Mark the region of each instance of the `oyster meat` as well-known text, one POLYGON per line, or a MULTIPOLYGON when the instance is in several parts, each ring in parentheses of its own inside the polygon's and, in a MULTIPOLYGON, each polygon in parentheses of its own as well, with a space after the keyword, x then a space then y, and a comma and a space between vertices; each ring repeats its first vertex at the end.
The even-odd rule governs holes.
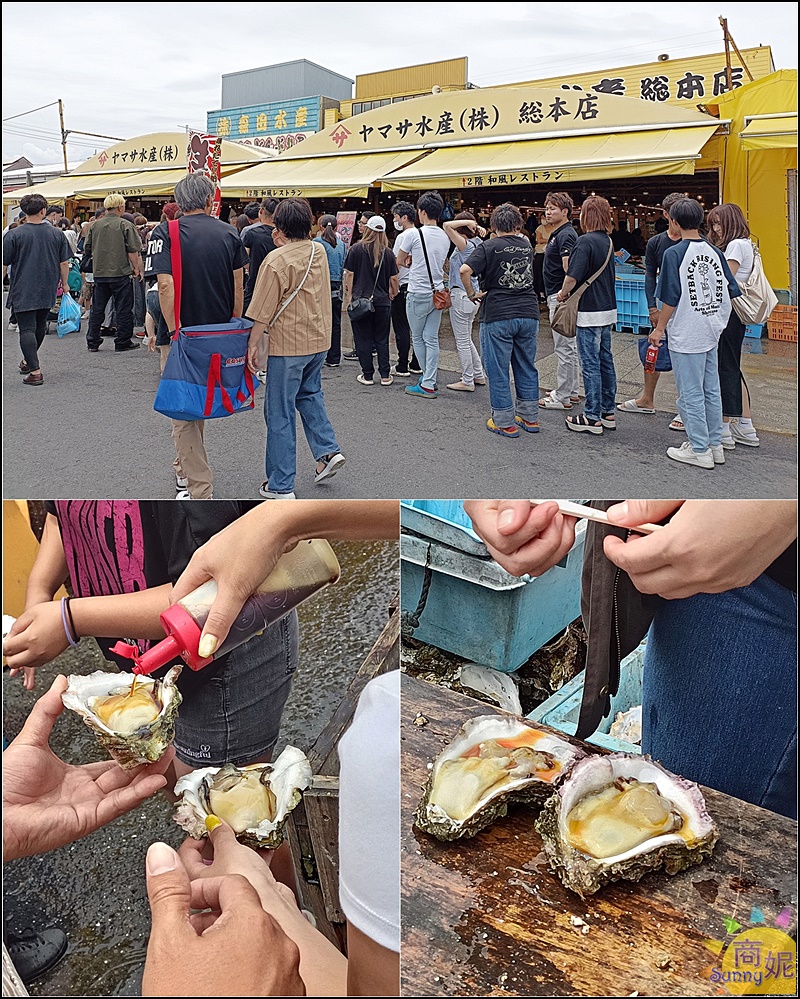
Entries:
POLYGON ((595 893, 604 883, 622 879, 638 881, 647 871, 664 868, 670 875, 702 861, 712 853, 719 832, 707 811, 703 797, 697 785, 671 773, 647 757, 619 753, 588 757, 578 763, 557 791, 548 799, 536 824, 551 866, 565 885, 582 896, 595 893))
POLYGON ((490 715, 470 719, 434 762, 424 797, 415 814, 415 825, 443 841, 472 836, 506 813, 509 801, 529 802, 543 799, 574 762, 583 756, 583 752, 566 741, 513 717, 490 715))
POLYGON ((124 770, 159 760, 173 740, 177 711, 182 699, 176 683, 182 667, 176 664, 162 679, 98 671, 86 676, 76 675, 68 677, 68 686, 62 697, 63 705, 77 713, 95 734, 98 740, 124 770))
POLYGON ((304 754, 294 746, 287 746, 273 764, 254 764, 239 768, 229 763, 220 768, 212 767, 194 771, 180 778, 175 785, 175 794, 181 796, 176 808, 175 821, 194 838, 199 839, 207 835, 205 820, 208 815, 214 815, 231 825, 240 841, 255 848, 277 848, 283 840, 283 827, 289 813, 301 799, 302 793, 311 783, 312 776, 310 764, 304 754))

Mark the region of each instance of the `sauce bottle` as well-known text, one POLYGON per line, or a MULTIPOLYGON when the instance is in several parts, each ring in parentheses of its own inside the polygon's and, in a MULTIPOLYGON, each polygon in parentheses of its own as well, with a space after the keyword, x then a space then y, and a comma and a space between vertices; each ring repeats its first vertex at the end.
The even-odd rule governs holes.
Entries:
POLYGON ((299 541, 293 550, 282 555, 272 572, 246 601, 233 623, 227 636, 211 657, 201 658, 197 652, 202 630, 218 591, 216 582, 210 579, 159 615, 167 637, 142 654, 136 646, 119 641, 111 651, 134 661, 133 673, 147 675, 179 656, 192 670, 198 670, 243 644, 283 617, 315 593, 340 579, 340 566, 331 546, 323 539, 299 541))

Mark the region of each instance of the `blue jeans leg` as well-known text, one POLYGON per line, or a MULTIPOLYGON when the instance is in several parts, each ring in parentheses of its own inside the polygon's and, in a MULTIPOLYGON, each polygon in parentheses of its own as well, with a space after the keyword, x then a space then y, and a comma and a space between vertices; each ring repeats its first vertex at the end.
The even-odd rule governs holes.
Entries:
POLYGON ((325 351, 316 354, 296 357, 270 357, 268 362, 264 413, 267 426, 266 457, 265 468, 270 490, 274 492, 293 492, 296 473, 296 409, 300 413, 307 439, 315 457, 338 450, 334 434, 324 408, 321 386, 321 370, 325 357, 325 351))
POLYGON ((539 321, 530 318, 514 319, 514 336, 511 357, 511 367, 514 377, 516 404, 516 413, 528 422, 538 422, 539 408, 539 388, 538 373, 535 362, 539 321))
POLYGON ((586 398, 584 409, 585 416, 593 422, 599 421, 602 416, 614 413, 616 390, 616 376, 611 349, 611 325, 591 327, 577 327, 576 335, 579 358, 583 375, 586 398))
POLYGON ((480 324, 481 353, 485 372, 488 380, 492 417, 497 426, 505 427, 514 426, 515 420, 515 409, 511 392, 509 371, 514 343, 512 326, 513 320, 504 320, 480 324))
POLYGON ((415 293, 408 293, 406 305, 407 318, 412 332, 413 347, 423 373, 419 383, 423 388, 434 389, 436 385, 439 355, 439 331, 441 320, 441 311, 433 308, 433 293, 415 293))
POLYGON ((722 411, 717 364, 717 348, 703 353, 687 353, 671 350, 674 378, 679 393, 677 402, 680 416, 685 426, 687 435, 694 451, 700 453, 707 451, 712 444, 717 445, 721 444, 722 422, 722 411))
POLYGON ((796 777, 797 721, 796 686, 797 595, 763 574, 752 585, 717 594, 700 594, 687 599, 664 602, 656 613, 648 638, 643 683, 643 749, 676 773, 744 800, 791 817, 796 816, 796 777))

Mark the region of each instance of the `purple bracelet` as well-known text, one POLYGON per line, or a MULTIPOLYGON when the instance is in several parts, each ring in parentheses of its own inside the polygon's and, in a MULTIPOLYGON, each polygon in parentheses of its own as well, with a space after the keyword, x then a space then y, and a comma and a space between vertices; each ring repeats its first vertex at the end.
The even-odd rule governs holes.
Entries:
POLYGON ((67 597, 62 597, 61 602, 61 611, 62 621, 65 633, 70 646, 77 649, 79 643, 73 637, 70 630, 67 618, 67 597))

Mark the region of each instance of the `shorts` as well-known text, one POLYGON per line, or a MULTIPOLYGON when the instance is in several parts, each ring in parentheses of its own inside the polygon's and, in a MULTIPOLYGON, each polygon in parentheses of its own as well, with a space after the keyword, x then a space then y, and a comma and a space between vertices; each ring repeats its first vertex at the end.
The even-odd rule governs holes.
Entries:
POLYGON ((184 764, 198 768, 223 765, 228 762, 238 765, 247 764, 270 753, 278 740, 282 712, 290 691, 299 656, 299 632, 296 612, 292 612, 280 621, 235 650, 217 664, 213 663, 197 672, 185 667, 178 682, 183 698, 176 722, 175 748, 177 758, 184 764))
POLYGON ((171 338, 161 310, 157 286, 147 291, 146 296, 146 308, 148 313, 153 319, 156 329, 156 346, 165 346, 169 345, 171 338))

